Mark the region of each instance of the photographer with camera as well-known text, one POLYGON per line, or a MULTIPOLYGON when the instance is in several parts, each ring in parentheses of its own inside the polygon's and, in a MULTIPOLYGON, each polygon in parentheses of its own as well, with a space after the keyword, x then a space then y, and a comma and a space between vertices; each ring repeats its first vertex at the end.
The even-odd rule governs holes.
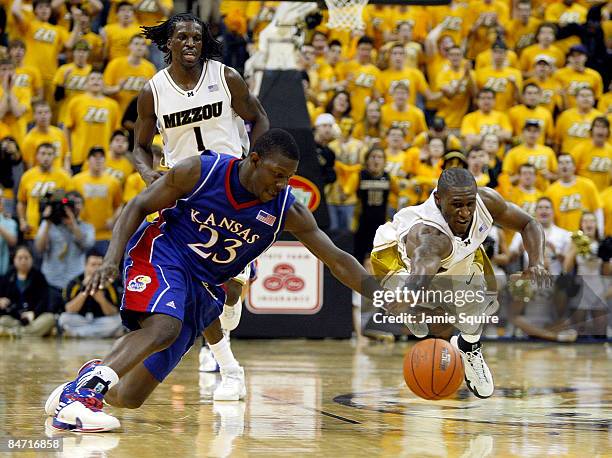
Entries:
POLYGON ((49 284, 50 303, 53 311, 63 311, 62 291, 71 279, 83 273, 85 261, 85 253, 95 244, 95 231, 92 225, 79 220, 79 215, 83 206, 83 197, 77 192, 66 193, 60 189, 43 198, 41 205, 42 209, 42 222, 37 233, 34 244, 36 251, 42 255, 43 259, 41 269, 49 284))

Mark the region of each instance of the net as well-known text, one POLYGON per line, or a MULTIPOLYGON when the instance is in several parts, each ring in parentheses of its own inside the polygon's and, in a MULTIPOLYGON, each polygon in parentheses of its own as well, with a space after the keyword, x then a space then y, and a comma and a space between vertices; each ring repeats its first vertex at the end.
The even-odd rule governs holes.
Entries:
POLYGON ((369 0, 325 0, 329 13, 328 28, 333 29, 338 29, 361 30, 365 29, 365 25, 363 21, 363 9, 367 4, 369 0))

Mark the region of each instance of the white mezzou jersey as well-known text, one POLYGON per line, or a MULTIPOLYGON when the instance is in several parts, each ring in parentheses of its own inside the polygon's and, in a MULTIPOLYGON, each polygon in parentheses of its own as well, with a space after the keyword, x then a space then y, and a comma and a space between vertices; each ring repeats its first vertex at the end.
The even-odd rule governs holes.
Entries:
POLYGON ((441 261, 441 268, 448 270, 459 265, 468 267, 472 263, 476 251, 485 240, 490 232, 493 225, 493 218, 479 195, 476 196, 476 208, 467 237, 463 238, 454 235, 435 203, 433 191, 427 200, 420 205, 405 208, 396 213, 392 221, 380 226, 375 235, 373 252, 396 244, 398 251, 406 266, 410 269, 410 260, 406 254, 403 240, 413 226, 417 224, 425 224, 436 228, 448 236, 452 243, 452 250, 449 256, 441 261))
POLYGON ((164 166, 172 167, 181 160, 198 154, 207 149, 240 157, 249 151, 249 141, 244 122, 232 109, 231 94, 224 76, 225 65, 215 60, 207 60, 204 64, 201 76, 193 90, 185 91, 176 85, 166 68, 160 71, 150 80, 154 101, 154 107, 157 118, 157 124, 163 140, 164 166))

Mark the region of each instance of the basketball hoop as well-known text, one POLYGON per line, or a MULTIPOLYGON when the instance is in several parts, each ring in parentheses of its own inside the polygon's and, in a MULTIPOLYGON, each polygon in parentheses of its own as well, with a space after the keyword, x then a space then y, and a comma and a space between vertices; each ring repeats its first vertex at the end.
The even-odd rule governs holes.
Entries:
POLYGON ((328 28, 333 29, 363 30, 365 29, 365 25, 363 21, 363 10, 369 0, 325 0, 329 13, 328 28))

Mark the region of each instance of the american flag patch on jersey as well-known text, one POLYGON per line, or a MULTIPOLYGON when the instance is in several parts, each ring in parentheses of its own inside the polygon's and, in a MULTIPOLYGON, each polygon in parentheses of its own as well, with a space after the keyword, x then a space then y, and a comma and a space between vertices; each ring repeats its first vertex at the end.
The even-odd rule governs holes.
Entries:
POLYGON ((256 218, 258 220, 270 226, 273 226, 276 220, 276 216, 274 216, 262 210, 260 210, 256 218))
POLYGON ((208 86, 208 90, 209 92, 213 92, 218 91, 219 88, 217 83, 208 86))
POLYGON ((483 223, 479 228, 479 233, 481 233, 487 230, 487 225, 483 223))

